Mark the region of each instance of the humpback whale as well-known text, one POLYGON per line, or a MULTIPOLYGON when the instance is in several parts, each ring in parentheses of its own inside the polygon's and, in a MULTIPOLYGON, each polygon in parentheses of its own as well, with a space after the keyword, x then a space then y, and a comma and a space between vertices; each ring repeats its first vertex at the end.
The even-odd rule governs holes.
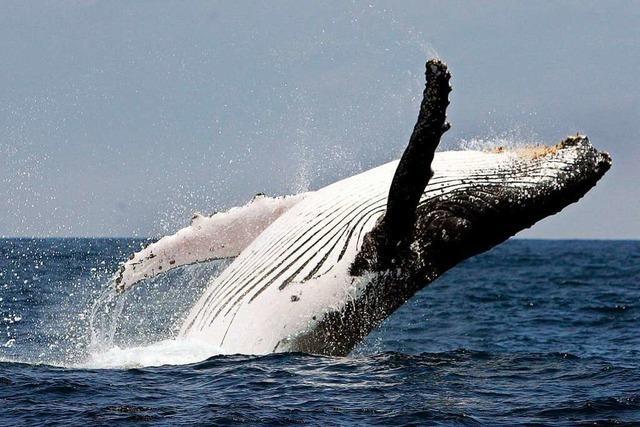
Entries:
POLYGON ((429 60, 426 65, 426 82, 417 122, 402 158, 313 191, 293 196, 272 198, 260 194, 244 206, 210 216, 195 215, 187 227, 144 248, 123 264, 115 278, 116 289, 122 293, 144 280, 183 265, 223 258, 234 258, 225 270, 213 277, 180 326, 179 335, 207 340, 229 353, 259 354, 294 351, 331 355, 346 355, 371 331, 412 296, 461 261, 501 243, 519 231, 579 200, 610 169, 611 156, 595 149, 585 135, 570 136, 555 145, 481 151, 435 152, 441 137, 450 127, 446 119, 451 74, 441 60, 429 60))

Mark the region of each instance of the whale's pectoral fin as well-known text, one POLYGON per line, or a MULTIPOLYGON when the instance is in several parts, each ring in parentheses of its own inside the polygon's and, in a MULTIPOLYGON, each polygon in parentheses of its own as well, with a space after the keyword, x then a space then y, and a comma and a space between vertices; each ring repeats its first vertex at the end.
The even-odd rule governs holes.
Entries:
POLYGON ((390 187, 385 215, 365 238, 361 249, 351 267, 351 274, 360 275, 365 271, 379 271, 397 268, 404 256, 408 254, 416 219, 416 210, 422 194, 432 174, 431 164, 442 134, 450 128, 450 124, 446 121, 446 109, 449 103, 448 96, 451 90, 449 73, 446 64, 438 60, 429 60, 426 65, 426 84, 417 121, 408 145, 403 154, 398 165, 390 187))
POLYGON ((123 292, 144 279, 154 277, 180 266, 213 260, 235 257, 267 227, 281 215, 306 197, 310 193, 302 193, 298 195, 274 198, 258 195, 244 206, 231 208, 230 210, 209 216, 195 214, 190 225, 169 236, 164 237, 132 255, 130 259, 122 264, 115 277, 116 291, 123 292))

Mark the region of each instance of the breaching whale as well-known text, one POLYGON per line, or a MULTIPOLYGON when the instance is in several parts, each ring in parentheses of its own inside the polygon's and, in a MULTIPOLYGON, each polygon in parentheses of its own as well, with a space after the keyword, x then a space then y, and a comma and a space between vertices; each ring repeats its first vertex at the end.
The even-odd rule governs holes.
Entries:
POLYGON ((273 198, 259 195, 246 205, 210 216, 194 215, 191 225, 144 248, 122 265, 115 279, 117 291, 123 292, 139 282, 182 265, 222 258, 236 258, 220 275, 212 279, 181 325, 179 335, 203 339, 220 346, 227 353, 261 354, 288 351, 345 356, 365 336, 418 291, 464 259, 487 250, 581 198, 610 169, 611 159, 607 153, 597 151, 585 136, 569 137, 556 145, 485 151, 435 152, 442 135, 450 127, 446 120, 450 75, 444 62, 430 59, 426 66, 426 85, 416 125, 401 160, 391 162, 317 190, 293 196, 273 198))

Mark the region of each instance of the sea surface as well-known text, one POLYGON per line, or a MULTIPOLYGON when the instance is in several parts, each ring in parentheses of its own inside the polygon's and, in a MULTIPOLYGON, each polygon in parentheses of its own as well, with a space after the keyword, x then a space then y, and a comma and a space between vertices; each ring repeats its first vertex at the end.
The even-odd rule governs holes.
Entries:
POLYGON ((511 240, 487 253, 463 262, 405 304, 348 357, 327 357, 304 354, 222 355, 210 344, 174 340, 177 325, 206 285, 207 279, 225 266, 220 262, 190 266, 147 282, 123 297, 114 297, 108 287, 119 262, 145 242, 129 239, 0 239, 0 425, 284 425, 304 423, 312 425, 640 425, 640 241, 565 241, 511 240))

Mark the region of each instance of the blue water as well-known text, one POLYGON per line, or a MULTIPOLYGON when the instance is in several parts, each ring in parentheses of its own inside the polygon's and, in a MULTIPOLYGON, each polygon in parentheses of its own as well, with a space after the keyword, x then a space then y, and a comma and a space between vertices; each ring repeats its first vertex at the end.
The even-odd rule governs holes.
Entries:
POLYGON ((235 424, 390 425, 577 425, 640 424, 640 241, 541 241, 513 240, 463 263, 417 295, 348 357, 336 358, 297 354, 281 354, 265 356, 212 355, 215 349, 172 342, 178 322, 206 284, 206 279, 225 265, 213 263, 188 267, 147 283, 120 300, 102 293, 118 263, 139 246, 141 241, 122 239, 0 239, 0 425, 102 424, 229 425, 235 424))

